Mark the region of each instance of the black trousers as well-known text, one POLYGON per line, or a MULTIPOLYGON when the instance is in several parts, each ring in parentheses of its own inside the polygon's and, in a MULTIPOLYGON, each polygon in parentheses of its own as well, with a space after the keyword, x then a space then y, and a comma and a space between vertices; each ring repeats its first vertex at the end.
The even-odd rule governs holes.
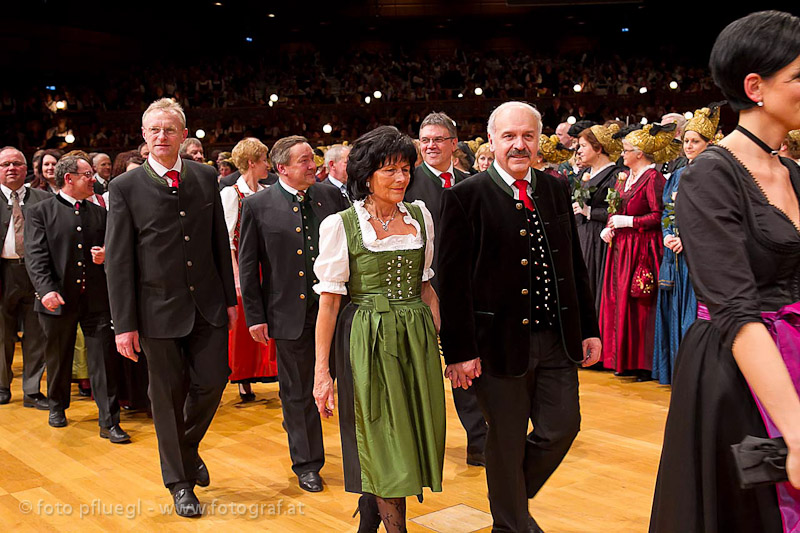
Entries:
POLYGON ((207 431, 219 405, 230 371, 228 364, 228 333, 226 327, 214 327, 195 310, 195 324, 189 335, 180 338, 160 339, 145 337, 141 338, 142 349, 147 353, 149 380, 149 393, 158 445, 164 485, 172 492, 195 485, 199 444, 207 431))
POLYGON ((500 377, 485 373, 474 382, 478 400, 488 424, 486 448, 486 473, 494 532, 515 532, 526 531, 528 520, 528 499, 534 497, 563 459, 579 431, 580 421, 577 368, 568 358, 561 344, 560 337, 555 331, 532 333, 530 361, 528 372, 520 377, 500 377), (533 431, 527 435, 528 419, 533 422, 533 431))
POLYGON ((467 454, 484 453, 487 433, 487 425, 479 405, 475 386, 465 390, 461 387, 452 389, 454 403, 458 417, 467 434, 467 454))
POLYGON ((51 411, 64 411, 70 406, 70 387, 76 335, 79 323, 84 334, 87 351, 87 361, 92 392, 98 409, 98 422, 100 427, 108 428, 119 423, 120 417, 117 390, 119 362, 115 346, 109 311, 89 312, 87 298, 82 298, 78 303, 66 302, 61 315, 57 316, 39 313, 39 320, 46 339, 46 350, 47 378, 49 405, 51 411))
POLYGON ((279 391, 283 414, 283 426, 287 433, 293 472, 298 475, 308 472, 319 472, 324 464, 324 451, 321 421, 313 396, 315 357, 315 329, 318 305, 308 305, 303 331, 297 340, 286 340, 276 339, 279 391))
POLYGON ((35 293, 24 264, 0 259, 0 342, 3 352, 3 358, 0 362, 0 390, 9 390, 13 378, 12 365, 19 326, 21 321, 24 334, 22 340, 23 367, 22 386, 24 394, 33 395, 40 392, 40 384, 45 368, 45 337, 40 326, 37 314, 34 310, 35 293))

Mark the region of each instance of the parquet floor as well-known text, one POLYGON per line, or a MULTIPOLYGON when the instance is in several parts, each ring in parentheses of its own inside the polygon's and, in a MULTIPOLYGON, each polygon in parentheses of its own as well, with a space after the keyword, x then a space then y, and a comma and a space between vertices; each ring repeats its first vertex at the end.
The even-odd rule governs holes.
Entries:
MULTIPOLYGON (((202 519, 184 519, 171 514, 171 498, 161 482, 155 434, 150 420, 142 413, 123 413, 122 426, 133 436, 132 444, 114 445, 98 437, 97 414, 92 399, 78 397, 76 387, 66 429, 49 428, 46 412, 23 408, 20 379, 13 380, 11 404, 0 406, 0 522, 2 531, 61 532, 122 531, 216 531, 341 532, 357 530, 357 518, 351 518, 358 496, 344 493, 337 418, 323 421, 327 462, 321 473, 326 485, 322 493, 310 494, 299 489, 290 467, 286 437, 283 430, 276 383, 255 385, 258 401, 242 405, 234 385, 227 388, 218 412, 200 450, 211 474, 211 487, 195 489, 206 510, 202 519)), ((610 372, 580 371, 583 428, 565 461, 530 505, 531 512, 547 533, 580 533, 597 531, 646 532, 669 397, 669 387, 614 377, 610 372)), ((423 504, 409 497, 408 519, 460 505, 450 515, 476 510, 478 516, 489 512, 483 469, 465 465, 465 438, 447 390, 448 426, 443 493, 426 493, 423 504)), ((468 531, 466 516, 431 529, 409 521, 409 532, 468 531)), ((14 367, 17 377, 22 370, 19 352, 14 367)))

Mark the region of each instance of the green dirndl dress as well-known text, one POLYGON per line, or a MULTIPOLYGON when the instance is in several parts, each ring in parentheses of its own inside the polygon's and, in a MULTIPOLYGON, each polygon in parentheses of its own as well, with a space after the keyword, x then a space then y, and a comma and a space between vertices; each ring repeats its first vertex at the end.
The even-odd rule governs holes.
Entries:
MULTIPOLYGON (((439 493, 441 487, 445 440, 445 410, 443 380, 436 332, 431 312, 420 296, 425 249, 374 252, 365 248, 356 210, 352 207, 338 215, 343 219, 348 248, 350 277, 347 283, 351 300, 339 316, 334 346, 338 385, 339 413, 346 492, 370 493, 383 498, 394 498, 421 495, 423 486, 439 493)), ((406 203, 409 213, 421 226, 423 244, 426 240, 423 215, 420 207, 406 203)))

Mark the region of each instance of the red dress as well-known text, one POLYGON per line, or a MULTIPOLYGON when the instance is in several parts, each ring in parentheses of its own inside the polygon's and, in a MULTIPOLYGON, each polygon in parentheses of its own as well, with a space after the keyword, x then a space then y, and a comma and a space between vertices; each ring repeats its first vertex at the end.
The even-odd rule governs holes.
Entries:
POLYGON ((603 346, 603 366, 618 372, 633 370, 652 370, 658 272, 663 248, 661 226, 661 217, 663 208, 662 197, 665 181, 661 173, 654 169, 647 169, 629 191, 620 190, 621 208, 614 214, 633 216, 633 227, 616 229, 607 258, 603 282, 600 312, 600 329, 603 346), (652 272, 655 287, 649 295, 637 298, 630 295, 635 272, 640 264, 652 272))
MULTIPOLYGON (((229 332, 229 346, 228 355, 231 372, 229 379, 232 383, 272 382, 277 381, 277 363, 275 342, 271 339, 266 345, 257 342, 252 339, 246 322, 241 294, 237 292, 237 318, 232 328, 229 332)), ((236 225, 233 238, 233 243, 237 258, 239 251, 239 241, 243 194, 237 186, 233 185, 238 197, 238 211, 236 225)))

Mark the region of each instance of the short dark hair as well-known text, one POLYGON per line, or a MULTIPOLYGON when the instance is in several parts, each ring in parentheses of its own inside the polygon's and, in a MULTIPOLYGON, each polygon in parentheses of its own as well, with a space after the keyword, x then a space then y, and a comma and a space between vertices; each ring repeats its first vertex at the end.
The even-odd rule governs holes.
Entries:
POLYGON ((367 182, 374 173, 387 163, 400 162, 408 162, 412 169, 412 180, 413 178, 413 170, 417 157, 417 151, 411 138, 392 126, 380 126, 360 137, 353 143, 350 153, 347 166, 347 190, 353 200, 362 200, 371 194, 367 182))
POLYGON ((765 78, 769 78, 796 59, 800 54, 800 19, 788 13, 776 11, 762 11, 748 15, 733 22, 724 29, 717 38, 711 53, 709 64, 714 81, 726 98, 735 112, 753 107, 757 104, 749 99, 745 93, 743 81, 748 74, 755 73, 765 78))
POLYGON ((55 170, 55 183, 58 188, 63 188, 65 181, 65 175, 68 173, 77 173, 79 160, 85 160, 84 158, 76 155, 68 155, 61 158, 56 165, 55 170))

